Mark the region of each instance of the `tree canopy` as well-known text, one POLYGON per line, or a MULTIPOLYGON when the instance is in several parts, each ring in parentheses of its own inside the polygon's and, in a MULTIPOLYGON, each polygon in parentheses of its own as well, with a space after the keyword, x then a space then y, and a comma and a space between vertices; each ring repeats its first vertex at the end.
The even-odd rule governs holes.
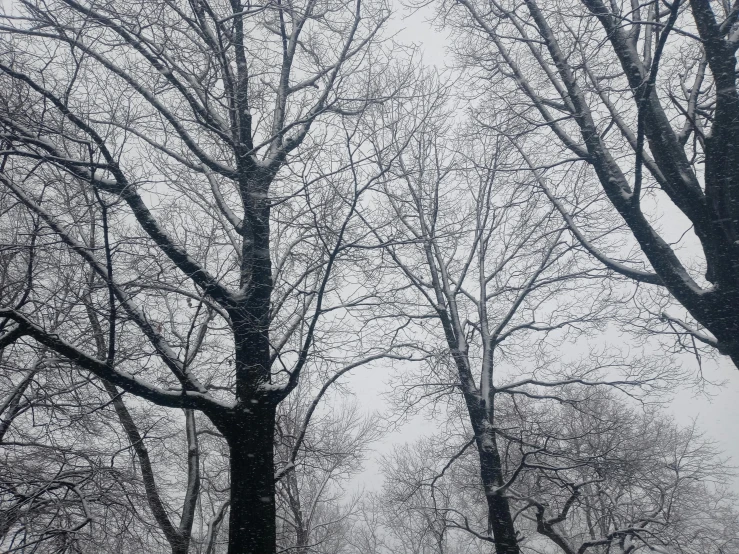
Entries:
POLYGON ((739 549, 739 512, 731 488, 730 464, 695 424, 684 429, 659 408, 687 383, 704 384, 707 370, 725 360, 739 367, 739 100, 736 71, 739 3, 692 0, 435 1, 392 5, 382 0, 278 0, 255 4, 238 0, 25 0, 0 7, 0 550, 11 552, 170 552, 174 554, 560 552, 565 554, 661 552, 725 554, 739 549), (440 37, 448 37, 446 68, 423 63, 423 50, 393 27, 404 13, 430 12, 440 37), (348 375, 390 367, 392 383, 385 407, 364 414, 362 392, 347 388, 348 375), (373 449, 410 418, 424 418, 428 435, 378 458, 373 449), (368 462, 384 473, 384 489, 361 493, 355 485, 368 462))

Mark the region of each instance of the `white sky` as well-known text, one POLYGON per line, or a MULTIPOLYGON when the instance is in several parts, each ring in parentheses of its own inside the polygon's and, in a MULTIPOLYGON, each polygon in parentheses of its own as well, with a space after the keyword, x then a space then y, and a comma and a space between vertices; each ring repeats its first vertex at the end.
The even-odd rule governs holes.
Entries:
POLYGON ((394 34, 395 41, 408 45, 417 45, 423 53, 423 61, 427 64, 431 64, 441 68, 444 66, 448 41, 447 33, 434 28, 430 22, 435 12, 429 7, 416 10, 405 8, 400 1, 394 0, 394 13, 388 25, 388 34, 394 34))

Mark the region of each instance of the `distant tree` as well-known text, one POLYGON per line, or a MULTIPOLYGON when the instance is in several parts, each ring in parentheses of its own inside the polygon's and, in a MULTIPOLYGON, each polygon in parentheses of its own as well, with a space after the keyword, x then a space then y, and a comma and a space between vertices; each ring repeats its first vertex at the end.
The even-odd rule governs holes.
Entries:
MULTIPOLYGON (((139 497, 140 491, 135 472, 110 460, 120 461, 125 455, 115 455, 121 446, 117 434, 109 432, 118 425, 103 414, 105 402, 110 401, 92 379, 44 348, 27 349, 12 345, 0 350, 0 483, 0 547, 5 551, 77 551, 89 544, 100 550, 137 551, 150 546, 147 528, 132 510, 131 500, 139 497), (92 521, 101 513, 109 515, 108 533, 98 534, 91 530, 92 521)), ((0 283, 0 296, 19 306, 33 305, 38 297, 33 291, 46 288, 62 295, 86 289, 70 286, 72 282, 86 282, 84 271, 56 273, 56 279, 44 279, 43 275, 61 267, 65 260, 64 252, 57 258, 40 255, 47 238, 33 217, 27 218, 12 197, 4 191, 0 195, 3 216, 0 231, 5 262, 0 283)), ((68 313, 61 311, 47 321, 51 331, 67 320, 68 313)))
POLYGON ((457 37, 457 53, 474 91, 484 95, 486 102, 476 102, 481 125, 489 124, 492 112, 505 118, 508 129, 500 131, 521 149, 541 188, 557 208, 581 246, 613 272, 644 284, 662 287, 681 304, 695 323, 665 309, 665 302, 653 309, 665 332, 674 334, 689 348, 712 346, 739 365, 739 270, 739 153, 739 101, 735 56, 739 40, 736 4, 724 1, 617 1, 587 0, 550 3, 527 0, 523 2, 462 0, 449 4, 443 1, 440 16, 457 37), (624 244, 623 226, 638 246, 637 253, 624 244))
MULTIPOLYGON (((500 410, 512 443, 503 459, 506 472, 520 474, 509 490, 509 497, 516 514, 521 535, 521 549, 526 552, 562 552, 566 554, 589 554, 652 552, 719 554, 734 551, 739 543, 739 505, 726 480, 732 477, 712 444, 701 437, 694 426, 681 429, 656 409, 630 405, 607 394, 595 394, 577 403, 539 406, 540 402, 525 399, 500 410)), ((476 456, 466 451, 451 465, 448 451, 440 437, 431 437, 396 450, 385 462, 386 486, 376 509, 403 523, 403 532, 428 546, 418 553, 484 552, 485 537, 468 533, 484 521, 485 507, 476 493, 483 487, 476 469, 476 456), (430 538, 444 534, 444 541, 432 548, 430 538)))
MULTIPOLYGON (((392 66, 380 45, 380 30, 389 15, 386 4, 337 1, 258 5, 208 1, 82 2, 63 0, 11 4, 2 17, 0 100, 1 184, 14 199, 14 211, 35 230, 46 240, 35 249, 30 279, 17 272, 2 295, 0 347, 18 357, 40 349, 82 369, 121 391, 161 406, 203 413, 227 443, 230 469, 229 552, 269 553, 276 549, 274 440, 277 406, 297 387, 301 372, 317 350, 323 363, 338 370, 397 355, 392 344, 375 343, 373 319, 352 318, 374 294, 372 278, 349 276, 362 257, 351 253, 357 230, 356 213, 364 191, 386 170, 369 163, 374 114, 414 77, 400 62, 392 66), (83 302, 78 287, 57 286, 54 278, 73 284, 88 271, 95 275, 89 302, 83 302), (89 308, 97 315, 100 332, 90 332, 89 308)), ((211 529, 214 533, 227 506, 223 502, 214 512, 211 529)))
POLYGON ((369 446, 382 435, 382 429, 378 424, 377 414, 362 415, 355 403, 333 401, 331 410, 312 416, 309 428, 303 434, 302 429, 310 404, 300 401, 312 397, 308 392, 291 397, 295 402, 281 404, 285 411, 278 416, 278 436, 277 457, 295 465, 294 470, 285 472, 277 484, 280 548, 300 554, 339 554, 344 552, 350 540, 351 527, 359 509, 361 490, 346 498, 346 487, 350 479, 361 472, 369 446), (296 445, 300 454, 291 462, 296 445))

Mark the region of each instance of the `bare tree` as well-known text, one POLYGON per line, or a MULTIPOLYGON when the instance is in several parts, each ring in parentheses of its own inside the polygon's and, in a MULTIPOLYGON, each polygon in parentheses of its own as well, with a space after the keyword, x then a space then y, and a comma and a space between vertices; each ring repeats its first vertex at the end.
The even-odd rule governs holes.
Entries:
MULTIPOLYGON (((391 71, 378 42, 380 28, 388 16, 386 5, 343 2, 251 5, 238 2, 63 2, 30 2, 9 7, 2 22, 2 184, 54 241, 48 241, 47 252, 63 249, 94 273, 99 284, 91 301, 105 339, 104 356, 96 350, 94 336, 80 332, 87 308, 74 297, 49 304, 38 286, 29 290, 39 297, 29 304, 3 296, 1 346, 39 344, 119 389, 160 406, 202 412, 227 440, 230 466, 229 552, 275 552, 274 434, 277 405, 293 391, 315 348, 337 369, 394 355, 390 346, 373 346, 371 324, 348 324, 352 312, 373 296, 370 282, 356 282, 347 290, 341 287, 355 259, 348 256, 357 229, 354 220, 361 195, 379 174, 367 159, 365 116, 405 83, 403 71, 391 71), (50 327, 41 313, 71 313, 58 327, 50 327), (100 241, 93 245, 89 234, 91 219, 100 221, 100 241), (339 344, 345 354, 340 361, 328 355, 339 344)), ((219 507, 212 522, 214 530, 224 511, 219 507)))
MULTIPOLYGON (((168 494, 160 495, 153 478, 153 462, 149 460, 147 443, 162 442, 155 437, 165 431, 167 436, 178 435, 179 423, 158 413, 156 419, 136 417, 117 394, 112 402, 99 380, 62 359, 40 351, 38 361, 30 368, 17 367, 22 358, 14 356, 13 346, 4 350, 0 366, 3 382, 9 384, 2 398, 2 426, 0 472, 3 485, 0 497, 0 542, 4 551, 16 552, 152 551, 164 551, 165 537, 172 551, 187 552, 160 526, 163 517, 169 521, 171 500, 168 494), (144 506, 160 509, 152 523, 144 506), (123 416, 126 434, 122 432, 118 416, 123 416), (131 445, 131 435, 137 435, 137 442, 131 445)), ((190 529, 186 529, 184 535, 189 538, 190 529)))
POLYGON ((519 171, 520 155, 502 136, 479 134, 474 128, 461 130, 454 140, 447 138, 450 116, 444 113, 443 99, 437 99, 439 110, 419 110, 419 114, 434 113, 421 124, 413 124, 410 145, 398 154, 398 170, 384 187, 386 217, 368 222, 379 244, 384 245, 389 267, 395 268, 398 287, 386 296, 386 304, 407 323, 420 347, 429 354, 426 372, 413 372, 395 388, 403 410, 420 405, 443 405, 450 397, 452 417, 467 419, 472 433, 461 442, 460 452, 474 445, 479 456, 479 469, 488 508, 488 527, 481 535, 492 534, 497 553, 520 552, 508 491, 519 473, 506 470, 502 462, 504 438, 495 408, 505 397, 559 398, 568 387, 585 388, 610 384, 621 387, 650 386, 665 369, 649 362, 639 366, 617 352, 592 349, 581 359, 561 354, 562 345, 575 343, 583 332, 602 327, 612 310, 611 292, 600 287, 601 272, 585 263, 567 237, 565 227, 553 206, 533 188, 525 172, 519 171), (453 400, 459 393, 464 400, 464 409, 453 400))
MULTIPOLYGON (((4 453, 1 463, 4 487, 0 507, 3 523, 0 529, 0 541, 8 551, 56 552, 97 550, 136 551, 158 549, 161 535, 174 553, 188 553, 199 490, 199 456, 193 411, 186 411, 183 424, 161 413, 142 418, 131 411, 114 384, 93 377, 42 348, 27 352, 10 346, 1 353, 0 374, 9 387, 2 400, 0 438, 4 453), (162 494, 155 477, 155 467, 163 468, 165 464, 154 462, 147 443, 152 444, 151 433, 177 437, 181 428, 187 444, 186 492, 180 510, 172 510, 169 494, 162 494), (35 354, 36 360, 30 368, 23 368, 24 354, 35 354), (180 514, 178 526, 170 522, 173 512, 180 514), (147 522, 145 504, 153 517, 153 526, 147 522)), ((104 356, 105 350, 100 324, 92 306, 86 304, 91 324, 89 328, 104 356)), ((88 283, 83 280, 82 303, 86 303, 85 287, 88 283)), ((170 479, 177 476, 168 470, 170 479)), ((39 300, 33 293, 29 298, 39 300)))
MULTIPOLYGON (((45 348, 28 349, 13 345, 0 350, 0 374, 2 393, 0 403, 0 470, 3 486, 0 495, 0 542, 3 551, 31 551, 48 552, 77 551, 88 543, 101 550, 135 551, 150 545, 140 521, 128 500, 139 496, 136 474, 124 465, 106 462, 126 457, 115 455, 120 446, 109 432, 109 422, 103 413, 106 400, 94 379, 84 375, 45 348), (92 531, 93 522, 100 513, 108 513, 109 532, 103 536, 92 531), (108 448, 112 441, 117 447, 108 448)), ((1 232, 5 262, 3 266, 2 297, 20 307, 44 310, 38 303, 38 289, 53 291, 50 302, 54 303, 54 294, 69 294, 80 289, 69 285, 73 282, 86 282, 83 271, 58 271, 68 263, 62 251, 58 258, 41 255, 49 238, 38 224, 19 209, 18 203, 4 192, 0 196, 4 216, 1 232), (43 276, 56 269, 55 281, 43 276)), ((48 328, 52 331, 68 318, 69 311, 61 310, 53 314, 45 312, 48 328)))
POLYGON ((361 471, 369 446, 383 434, 376 414, 361 415, 356 404, 331 402, 332 408, 311 417, 311 425, 306 431, 302 430, 310 406, 299 400, 312 397, 307 394, 294 396, 290 406, 280 405, 288 410, 278 420, 278 456, 294 465, 294 469, 285 473, 278 483, 278 513, 281 523, 281 550, 305 554, 338 554, 343 552, 348 542, 352 522, 359 508, 359 492, 346 499, 346 487, 351 479, 361 471), (299 455, 293 462, 289 461, 299 439, 302 444, 299 455))
POLYGON ((465 529, 485 530, 488 510, 481 500, 479 474, 472 449, 468 448, 460 455, 457 442, 452 442, 445 431, 444 436, 438 434, 395 448, 392 453, 384 458, 382 466, 385 483, 374 508, 380 516, 380 530, 387 536, 388 552, 402 552, 406 554, 446 554, 488 552, 492 549, 491 538, 483 533, 479 537, 465 529))
MULTIPOLYGON (((507 432, 523 448, 511 447, 503 460, 509 471, 520 469, 520 476, 510 488, 510 497, 522 535, 522 548, 528 552, 598 553, 667 552, 704 552, 716 554, 733 551, 739 538, 737 500, 727 484, 726 462, 692 425, 681 429, 657 409, 620 401, 606 391, 577 402, 544 406, 532 399, 509 403, 498 416, 507 423, 507 432)), ((462 533, 485 519, 485 507, 475 492, 482 488, 474 454, 465 451, 454 465, 448 463, 450 452, 443 437, 434 436, 399 449, 385 461, 386 485, 377 509, 393 514, 393 520, 404 522, 403 531, 416 539, 417 546, 444 531, 445 540, 417 551, 438 553, 484 551, 485 538, 462 533)))
POLYGON ((739 141, 739 97, 736 80, 737 6, 727 1, 646 2, 589 0, 554 3, 462 0, 453 6, 444 5, 442 18, 463 40, 459 59, 491 101, 479 105, 481 123, 492 110, 517 123, 517 131, 502 130, 525 154, 527 164, 581 246, 612 272, 645 284, 663 287, 681 304, 695 323, 665 309, 657 312, 666 330, 685 340, 691 348, 708 345, 729 356, 739 366, 737 268, 739 264, 736 145, 739 141), (639 252, 630 252, 616 236, 625 225, 639 252), (604 210, 620 218, 620 224, 604 214, 604 210))

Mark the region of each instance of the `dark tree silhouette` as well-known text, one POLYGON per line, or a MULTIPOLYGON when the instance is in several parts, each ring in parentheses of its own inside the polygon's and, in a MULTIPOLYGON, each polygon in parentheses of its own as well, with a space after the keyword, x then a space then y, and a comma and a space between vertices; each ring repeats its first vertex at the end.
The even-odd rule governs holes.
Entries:
MULTIPOLYGON (((42 311, 57 308, 73 314, 86 308, 71 299, 49 304, 31 282, 25 293, 2 296, 0 347, 35 343, 102 379, 114 397, 119 389, 161 406, 203 412, 227 441, 230 459, 229 552, 270 553, 276 549, 274 432, 277 405, 294 390, 317 342, 326 341, 332 330, 344 333, 342 363, 325 358, 339 370, 396 354, 369 341, 370 325, 349 325, 349 312, 372 296, 371 283, 356 282, 348 296, 336 293, 346 270, 338 270, 354 242, 354 218, 362 193, 384 169, 369 171, 366 115, 403 85, 403 71, 391 71, 377 37, 388 15, 385 4, 342 1, 253 4, 232 2, 187 1, 91 2, 42 0, 11 7, 2 19, 0 137, 3 147, 0 181, 42 230, 57 237, 45 249, 65 248, 94 274, 97 285, 89 308, 99 332, 85 334, 77 324, 48 325, 42 311), (88 233, 93 219, 99 227, 97 244, 88 233), (130 354, 117 355, 123 345, 130 354)), ((185 509, 179 529, 169 521, 149 486, 149 504, 174 548, 186 550, 192 509, 185 509)), ((118 410, 132 442, 138 440, 123 411, 118 410)), ((198 480, 194 476, 186 505, 192 508, 198 480)), ((324 342, 320 354, 325 357, 340 343, 324 342)), ((138 453, 146 477, 145 451, 138 453)))

